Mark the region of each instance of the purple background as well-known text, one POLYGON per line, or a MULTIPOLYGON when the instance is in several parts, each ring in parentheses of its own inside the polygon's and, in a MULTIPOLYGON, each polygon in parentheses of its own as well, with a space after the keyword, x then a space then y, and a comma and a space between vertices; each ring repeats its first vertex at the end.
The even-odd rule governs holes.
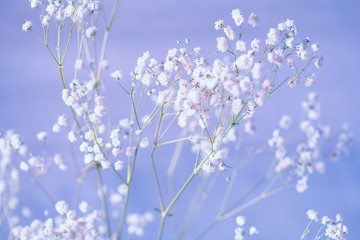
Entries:
MULTIPOLYGON (((348 122, 356 137, 360 135, 359 119, 358 94, 360 87, 360 26, 360 2, 355 0, 317 0, 291 1, 287 0, 269 1, 262 0, 224 1, 205 0, 197 1, 140 1, 121 1, 110 37, 106 59, 110 60, 110 69, 105 72, 104 76, 110 95, 115 99, 112 105, 114 120, 123 115, 115 112, 119 106, 119 90, 113 86, 108 76, 112 70, 121 69, 125 75, 134 68, 137 58, 147 49, 153 56, 160 59, 165 57, 168 49, 177 46, 175 41, 190 38, 192 47, 201 46, 210 58, 215 50, 215 38, 220 34, 213 29, 213 22, 223 18, 230 23, 230 13, 233 8, 241 8, 245 15, 255 12, 259 17, 259 26, 253 31, 264 40, 269 28, 288 18, 294 19, 299 31, 299 37, 309 36, 320 43, 320 49, 325 58, 325 64, 317 73, 317 81, 310 90, 318 92, 322 107, 321 120, 338 129, 343 122, 348 122)), ((61 113, 69 113, 62 102, 60 92, 62 88, 57 68, 44 46, 32 34, 21 32, 21 25, 26 20, 32 20, 34 24, 34 31, 40 31, 36 12, 31 10, 27 0, 3 1, 0 11, 0 71, 1 75, 0 108, 0 129, 14 129, 29 147, 30 151, 39 152, 42 146, 36 139, 36 134, 42 130, 50 131, 51 127, 61 113)), ((246 210, 243 214, 248 217, 248 226, 255 224, 261 232, 260 239, 298 239, 307 223, 305 212, 311 208, 331 217, 338 213, 342 214, 350 230, 350 239, 360 239, 360 180, 359 145, 355 143, 350 156, 337 163, 330 163, 324 176, 311 176, 308 190, 299 196, 293 189, 286 190, 246 210)), ((256 121, 263 140, 267 139, 283 112, 299 117, 300 104, 309 90, 301 86, 276 95, 256 117, 256 121)), ((42 196, 33 196, 32 186, 24 176, 19 204, 33 207, 33 216, 40 216, 43 208, 52 209, 42 196)), ((52 182, 50 174, 59 174, 56 169, 47 176, 42 177, 56 199, 71 198, 69 187, 72 182, 62 175, 61 182, 52 182)), ((232 238, 235 224, 233 219, 218 226, 206 239, 232 238)), ((147 199, 138 199, 136 193, 147 190, 144 186, 132 195, 134 204, 130 206, 129 213, 137 210, 141 213, 157 205, 157 199, 152 202, 147 199)), ((61 152, 63 138, 51 134, 47 148, 50 153, 61 152)), ((89 185, 84 186, 83 198, 94 195, 96 190, 89 185)), ((70 62, 64 69, 71 78, 73 69, 73 58, 69 55, 70 62)), ((158 229, 157 221, 145 230, 153 235, 158 229)), ((95 175, 90 175, 87 180, 96 184, 95 175)), ((176 208, 181 208, 186 201, 179 201, 176 208)), ((171 238, 170 221, 168 221, 168 237, 171 238)), ((196 224, 190 233, 198 233, 196 224)), ((94 198, 90 201, 98 205, 98 199, 94 198)), ((106 3, 107 9, 111 8, 111 3, 106 3)), ((206 224, 206 219, 199 223, 206 224)), ((219 188, 225 184, 219 183, 219 188)), ((152 190, 147 193, 153 195, 152 190)))

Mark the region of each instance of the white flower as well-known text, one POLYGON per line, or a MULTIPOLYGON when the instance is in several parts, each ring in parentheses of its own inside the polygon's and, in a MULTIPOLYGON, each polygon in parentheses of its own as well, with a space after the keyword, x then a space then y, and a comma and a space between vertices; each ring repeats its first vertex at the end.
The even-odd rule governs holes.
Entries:
POLYGON ((246 220, 244 216, 237 216, 236 218, 236 222, 239 226, 243 226, 245 224, 245 220, 246 220))
POLYGON ((120 80, 124 77, 123 76, 120 70, 118 70, 116 71, 112 73, 111 72, 111 77, 115 78, 115 80, 120 80))
POLYGON ((22 31, 25 31, 26 32, 31 30, 32 26, 32 22, 30 21, 26 21, 22 26, 22 31))
POLYGON ((37 134, 37 136, 38 140, 41 141, 45 141, 46 137, 47 139, 48 134, 44 131, 40 132, 37 134))
POLYGON ((115 165, 115 170, 117 170, 118 171, 123 169, 123 161, 117 160, 119 161, 116 161, 114 165, 115 165))
POLYGON ((86 31, 86 33, 85 33, 87 38, 89 38, 95 35, 97 30, 98 29, 94 26, 89 27, 86 31))
POLYGON ((57 212, 61 215, 62 215, 66 214, 68 210, 68 206, 66 202, 64 201, 59 201, 55 204, 55 208, 57 212))
POLYGON ((227 41, 225 37, 219 37, 215 40, 217 40, 217 47, 218 51, 222 52, 226 52, 228 46, 227 41))

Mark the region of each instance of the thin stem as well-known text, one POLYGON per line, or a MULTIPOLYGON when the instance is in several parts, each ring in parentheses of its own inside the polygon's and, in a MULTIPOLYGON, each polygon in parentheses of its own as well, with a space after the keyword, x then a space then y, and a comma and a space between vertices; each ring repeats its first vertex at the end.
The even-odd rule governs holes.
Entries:
POLYGON ((180 142, 187 140, 189 140, 189 137, 184 137, 186 138, 181 138, 174 140, 169 141, 157 144, 157 146, 161 146, 173 143, 180 142))
POLYGON ((159 200, 161 212, 165 211, 164 210, 164 205, 162 197, 160 185, 158 176, 155 165, 154 160, 154 152, 156 148, 158 140, 159 134, 163 116, 163 109, 164 105, 162 105, 161 108, 158 125, 156 130, 155 141, 154 141, 152 150, 150 155, 152 166, 156 184, 159 200))
POLYGON ((100 192, 101 202, 102 200, 102 205, 105 217, 107 228, 107 233, 110 240, 111 238, 111 229, 110 222, 109 218, 107 205, 106 201, 105 196, 103 185, 103 183, 100 170, 99 164, 94 162, 96 168, 98 183, 99 188, 100 192))
POLYGON ((171 210, 175 203, 186 188, 195 175, 199 172, 203 165, 207 160, 213 152, 211 151, 202 161, 198 167, 194 169, 193 173, 192 173, 184 184, 173 199, 172 200, 166 209, 161 213, 162 217, 162 218, 159 231, 158 234, 158 239, 161 239, 161 235, 162 236, 165 219, 169 212, 171 210))

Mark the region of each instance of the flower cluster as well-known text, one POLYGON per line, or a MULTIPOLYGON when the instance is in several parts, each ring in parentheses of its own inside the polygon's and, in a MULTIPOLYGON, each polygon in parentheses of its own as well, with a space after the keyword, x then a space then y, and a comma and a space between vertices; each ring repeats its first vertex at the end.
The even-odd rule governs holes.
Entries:
MULTIPOLYGON (((319 121, 320 113, 320 106, 317 100, 317 94, 311 91, 308 95, 307 101, 302 102, 302 106, 304 113, 304 117, 295 129, 305 135, 302 141, 298 143, 294 152, 289 152, 286 147, 289 141, 288 137, 282 136, 280 129, 276 129, 273 133, 273 135, 268 141, 269 147, 275 151, 275 159, 277 159, 277 164, 274 169, 277 174, 282 173, 287 176, 287 181, 291 181, 294 176, 298 177, 295 187, 298 192, 304 192, 308 187, 307 182, 310 174, 315 172, 324 173, 325 171, 325 163, 322 159, 333 159, 336 154, 333 152, 347 152, 348 147, 351 145, 353 137, 349 131, 341 132, 338 136, 339 141, 333 146, 329 143, 325 144, 331 136, 331 129, 329 126, 321 124, 319 121), (329 152, 328 147, 335 149, 329 152)), ((284 115, 279 122, 279 126, 285 131, 291 127, 292 120, 289 116, 284 115)))
POLYGON ((59 215, 54 218, 49 218, 43 222, 37 218, 33 220, 30 225, 21 227, 22 226, 17 226, 12 229, 12 234, 19 239, 94 239, 102 236, 105 229, 101 224, 102 222, 102 216, 101 211, 98 210, 88 211, 88 209, 84 209, 84 204, 88 204, 83 201, 79 207, 83 213, 81 217, 77 215, 76 211, 68 209, 68 205, 63 201, 56 202, 55 208, 59 215))
POLYGON ((237 216, 239 217, 236 217, 236 222, 238 226, 238 227, 235 228, 235 234, 234 239, 237 240, 242 240, 247 238, 244 236, 248 235, 252 236, 258 234, 259 232, 255 226, 251 226, 248 230, 247 232, 243 226, 244 226, 246 221, 245 217, 241 216, 237 216))
MULTIPOLYGON (((154 59, 148 50, 139 57, 130 78, 117 69, 106 75, 101 75, 108 67, 108 62, 104 58, 108 35, 104 38, 100 55, 95 47, 96 39, 102 32, 97 20, 98 15, 104 14, 99 1, 85 0, 63 2, 59 0, 43 2, 36 0, 30 0, 31 8, 38 8, 44 32, 44 43, 58 66, 63 87, 61 94, 63 102, 71 110, 71 117, 62 113, 51 128, 54 133, 66 132, 67 140, 74 149, 73 159, 76 167, 77 180, 79 187, 88 173, 95 169, 98 181, 98 194, 104 209, 91 211, 89 205, 85 200, 78 205, 75 198, 73 206, 79 205, 80 215, 63 200, 53 204, 58 216, 43 221, 36 219, 28 226, 22 227, 14 217, 12 224, 12 234, 19 239, 82 239, 121 238, 121 231, 126 228, 129 235, 143 236, 146 225, 155 220, 153 213, 128 213, 129 191, 137 183, 133 181, 136 160, 147 153, 142 149, 152 147, 149 157, 140 158, 151 161, 160 206, 161 220, 158 239, 162 236, 165 221, 175 203, 194 177, 204 178, 204 186, 213 173, 220 172, 229 183, 228 170, 234 177, 241 167, 231 169, 230 165, 237 163, 230 160, 233 145, 245 140, 244 136, 255 133, 254 117, 259 108, 265 105, 272 95, 288 87, 294 87, 302 81, 307 88, 313 85, 316 77, 312 70, 321 66, 323 59, 319 52, 319 45, 308 38, 299 40, 297 28, 293 20, 287 20, 270 29, 266 35, 248 39, 244 29, 257 27, 258 16, 252 12, 247 18, 238 8, 231 11, 232 23, 219 20, 215 22, 215 29, 221 34, 216 39, 216 60, 204 58, 201 47, 191 47, 188 39, 177 47, 169 49, 164 59, 154 59), (166 207, 161 191, 162 185, 157 168, 155 149, 171 146, 173 156, 166 174, 170 179, 180 157, 184 141, 188 141, 191 150, 196 157, 190 177, 166 207), (111 83, 117 85, 126 96, 129 104, 130 116, 111 122, 107 95, 102 81, 107 78, 114 79, 111 83), (74 77, 69 81, 65 77, 63 66, 68 47, 62 53, 61 34, 66 18, 71 22, 68 45, 75 28, 79 30, 79 47, 74 66, 74 77), (54 21, 59 35, 56 49, 58 53, 57 59, 47 44, 47 27, 54 21), (118 177, 115 187, 103 183, 102 175, 112 172, 118 177), (118 236, 111 233, 111 220, 120 220, 118 236), (88 77, 81 78, 81 70, 89 70, 88 77), (168 140, 179 132, 180 139, 168 140), (76 159, 78 154, 82 160, 79 164, 76 159)), ((264 149, 274 153, 274 162, 265 178, 269 182, 265 190, 259 195, 263 199, 279 190, 271 188, 277 176, 284 175, 281 189, 292 185, 292 181, 296 181, 295 187, 298 192, 305 192, 309 175, 316 171, 322 173, 325 169, 324 156, 334 160, 347 153, 353 137, 345 126, 333 145, 329 140, 331 136, 330 127, 319 124, 320 108, 316 93, 310 93, 306 101, 301 104, 305 115, 297 126, 288 114, 281 117, 279 126, 268 140, 264 149), (290 149, 291 128, 304 136, 292 152, 290 149), (330 143, 324 147, 325 138, 330 143)), ((44 150, 38 155, 32 153, 28 155, 18 136, 9 131, 0 140, 2 164, 6 169, 12 152, 17 152, 21 158, 18 165, 21 170, 28 173, 35 179, 41 174, 45 174, 53 162, 60 170, 67 171, 66 157, 59 154, 49 157, 44 150)), ((10 210, 15 209, 17 188, 10 188, 9 184, 18 184, 17 167, 10 176, 0 174, 0 196, 8 201, 10 210)), ((236 218, 235 239, 244 239, 245 235, 253 235, 259 232, 253 225, 245 232, 245 218, 240 216, 236 218)), ((239 208, 235 205, 226 212, 227 195, 225 196, 216 223, 236 214, 239 208)), ((343 226, 327 223, 326 236, 332 238, 345 233, 343 226)), ((190 213, 182 232, 183 237, 198 211, 189 208, 190 213)), ((105 16, 105 35, 109 33, 117 4, 115 4, 109 22, 105 16)), ((44 146, 50 134, 44 130, 37 134, 38 139, 44 146)), ((23 31, 33 31, 33 23, 27 20, 22 27, 23 31)), ((206 196, 207 186, 200 190, 199 198, 206 196)), ((309 218, 318 219, 318 215, 308 211, 309 218)), ((30 212, 24 209, 24 216, 30 212)), ((229 184, 229 194, 233 185, 229 184)))
POLYGON ((312 231, 316 232, 316 235, 314 239, 323 239, 342 240, 346 239, 349 233, 347 226, 343 224, 343 219, 341 215, 339 214, 336 215, 335 220, 331 219, 327 216, 323 216, 321 217, 316 211, 312 210, 308 210, 307 215, 310 220, 310 222, 301 237, 301 239, 306 239, 306 237, 310 235, 312 231), (317 224, 315 223, 319 223, 321 224, 317 226, 313 226, 317 224), (316 231, 312 230, 310 229, 316 229, 316 231))

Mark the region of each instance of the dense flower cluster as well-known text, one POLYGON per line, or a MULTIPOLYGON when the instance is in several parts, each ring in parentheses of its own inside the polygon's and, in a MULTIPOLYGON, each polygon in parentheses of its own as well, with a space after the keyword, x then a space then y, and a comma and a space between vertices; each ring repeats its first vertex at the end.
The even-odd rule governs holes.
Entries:
POLYGON ((18 226, 13 228, 12 232, 15 237, 22 240, 29 239, 102 239, 101 237, 105 230, 104 226, 102 224, 102 213, 98 210, 89 211, 82 206, 87 202, 82 202, 79 207, 82 211, 83 215, 78 216, 75 210, 68 210, 68 205, 63 201, 56 202, 55 208, 59 215, 54 218, 49 218, 43 222, 37 218, 33 220, 30 225, 22 227, 18 226))
POLYGON ((346 239, 349 233, 347 226, 343 224, 343 219, 341 215, 339 214, 336 215, 335 220, 331 219, 327 216, 323 216, 321 217, 316 211, 312 210, 308 210, 307 215, 310 220, 310 222, 301 237, 301 239, 306 239, 307 236, 311 234, 311 229, 316 229, 316 235, 314 239, 323 239, 342 240, 346 239), (316 227, 315 228, 316 223, 322 224, 316 227))

